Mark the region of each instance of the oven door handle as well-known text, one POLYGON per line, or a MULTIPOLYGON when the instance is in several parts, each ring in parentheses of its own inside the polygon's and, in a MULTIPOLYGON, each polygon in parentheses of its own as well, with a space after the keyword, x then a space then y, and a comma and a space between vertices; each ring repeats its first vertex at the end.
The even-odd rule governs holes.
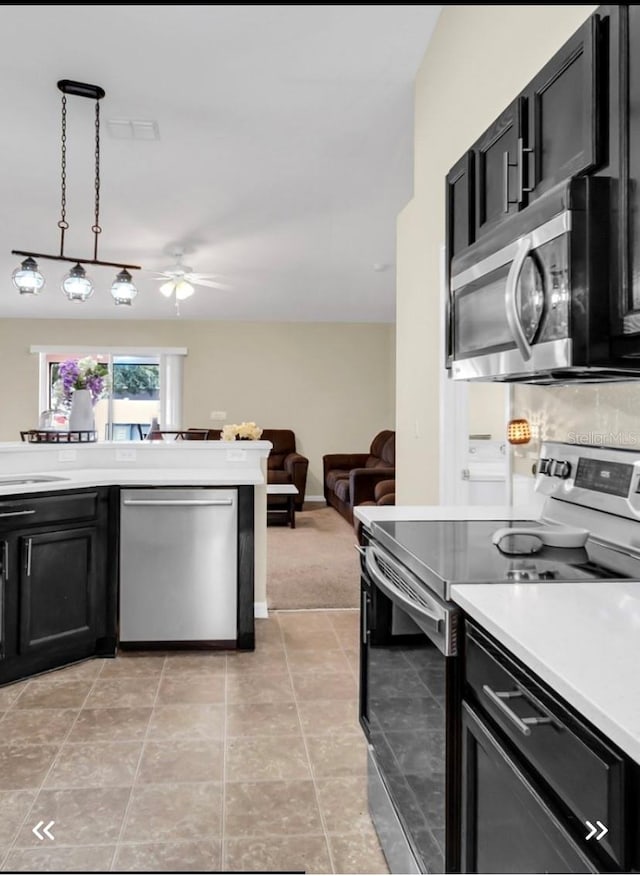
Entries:
POLYGON ((511 334, 524 360, 529 361, 532 355, 532 349, 525 335, 518 311, 516 298, 519 279, 526 260, 532 249, 532 240, 528 237, 523 237, 519 243, 517 251, 508 274, 505 289, 505 313, 511 334))
MULTIPOLYGON (((412 614, 417 615, 432 629, 439 634, 443 634, 442 625, 446 622, 447 614, 446 610, 440 606, 424 592, 424 586, 416 579, 414 584, 421 593, 421 598, 427 606, 419 604, 406 595, 379 569, 376 560, 376 549, 370 545, 365 550, 365 564, 368 572, 379 589, 395 602, 410 610, 412 614)), ((391 559, 385 555, 385 561, 398 573, 399 577, 407 578, 408 583, 414 577, 404 569, 400 569, 391 559)))

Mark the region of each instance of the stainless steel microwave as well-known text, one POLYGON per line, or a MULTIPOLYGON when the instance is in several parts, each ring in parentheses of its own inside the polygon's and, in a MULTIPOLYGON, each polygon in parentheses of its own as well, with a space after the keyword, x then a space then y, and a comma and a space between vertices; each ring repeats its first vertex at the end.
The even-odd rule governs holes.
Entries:
POLYGON ((452 379, 550 384, 578 382, 598 382, 640 379, 640 360, 611 358, 610 303, 617 287, 616 259, 611 226, 612 204, 608 179, 583 177, 561 185, 451 260, 447 320, 447 363, 452 379))

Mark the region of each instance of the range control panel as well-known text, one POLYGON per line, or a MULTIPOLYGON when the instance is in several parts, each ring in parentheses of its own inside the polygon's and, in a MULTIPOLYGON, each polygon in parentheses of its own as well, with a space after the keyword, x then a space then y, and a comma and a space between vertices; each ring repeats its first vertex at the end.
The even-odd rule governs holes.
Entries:
POLYGON ((540 458, 537 467, 537 473, 551 477, 557 477, 562 479, 566 479, 570 476, 572 469, 571 462, 564 460, 560 460, 545 458, 540 458))
POLYGON ((540 457, 536 465, 536 491, 561 500, 632 518, 640 517, 640 449, 632 450, 606 447, 578 445, 555 442, 544 442, 541 447, 540 457))

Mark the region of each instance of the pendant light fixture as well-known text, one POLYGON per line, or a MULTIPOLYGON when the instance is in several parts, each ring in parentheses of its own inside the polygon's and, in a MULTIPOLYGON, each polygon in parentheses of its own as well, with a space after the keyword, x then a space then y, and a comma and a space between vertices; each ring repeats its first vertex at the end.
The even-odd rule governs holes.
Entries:
POLYGON ((120 269, 111 287, 111 293, 116 305, 130 305, 138 293, 129 270, 139 270, 140 266, 98 260, 98 239, 102 230, 99 217, 100 203, 100 101, 105 95, 105 91, 99 86, 68 80, 61 80, 56 84, 62 94, 61 135, 61 213, 57 225, 60 230, 60 252, 56 255, 12 250, 12 254, 25 257, 20 266, 14 270, 12 277, 14 284, 21 294, 39 295, 45 284, 44 276, 39 271, 36 259, 44 259, 71 262, 73 266, 63 279, 61 289, 69 301, 86 301, 93 295, 94 287, 83 265, 93 265, 115 267, 120 269), (95 136, 94 223, 91 228, 94 237, 92 258, 67 257, 64 253, 65 232, 69 227, 66 216, 67 144, 67 94, 95 100, 95 136))

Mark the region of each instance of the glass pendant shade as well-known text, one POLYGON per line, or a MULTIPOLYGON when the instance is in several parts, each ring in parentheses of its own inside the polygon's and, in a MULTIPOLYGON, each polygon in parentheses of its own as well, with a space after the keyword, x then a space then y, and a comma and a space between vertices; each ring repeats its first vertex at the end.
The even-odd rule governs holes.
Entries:
POLYGON ((93 284, 83 267, 78 262, 69 272, 62 281, 62 291, 70 301, 85 301, 92 296, 94 289, 93 284))
POLYGON ((114 299, 115 305, 131 305, 138 293, 138 291, 132 280, 130 273, 124 268, 117 276, 111 288, 111 293, 114 299))
POLYGON ((193 295, 195 290, 193 286, 188 282, 184 280, 179 280, 175 285, 175 289, 176 299, 179 301, 185 300, 193 295))
POLYGON ((174 281, 170 280, 162 284, 159 288, 159 290, 164 297, 169 298, 173 293, 175 285, 174 281))
POLYGON ((22 262, 20 266, 13 271, 12 278, 14 284, 21 294, 39 294, 45 284, 45 280, 42 274, 38 271, 38 267, 36 262, 33 258, 29 257, 22 262))

